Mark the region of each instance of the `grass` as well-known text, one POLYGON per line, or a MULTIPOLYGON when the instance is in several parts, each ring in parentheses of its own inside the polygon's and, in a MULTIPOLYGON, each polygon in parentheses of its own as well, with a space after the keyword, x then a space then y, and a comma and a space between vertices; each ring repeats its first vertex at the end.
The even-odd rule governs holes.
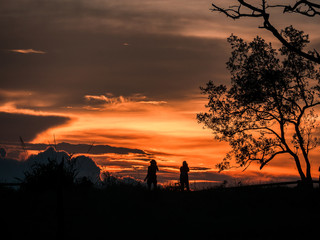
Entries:
MULTIPOLYGON (((231 190, 225 189, 215 189, 192 192, 182 192, 163 190, 149 192, 139 186, 122 185, 101 189, 90 187, 77 186, 63 192, 63 213, 64 231, 63 236, 67 239, 105 239, 109 238, 118 239, 134 238, 139 239, 184 239, 295 239, 299 236, 304 239, 309 235, 317 234, 320 214, 320 194, 317 189, 306 192, 293 188, 275 188, 231 190)), ((35 238, 55 239, 58 227, 57 222, 57 193, 52 190, 31 193, 2 188, 0 192, 2 210, 3 232, 14 239, 30 237, 35 238)))

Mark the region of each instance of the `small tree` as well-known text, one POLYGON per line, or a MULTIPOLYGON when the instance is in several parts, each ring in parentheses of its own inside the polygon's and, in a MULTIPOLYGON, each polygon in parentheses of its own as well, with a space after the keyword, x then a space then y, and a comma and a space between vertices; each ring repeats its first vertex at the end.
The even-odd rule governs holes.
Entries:
MULTIPOLYGON (((221 85, 216 85, 211 81, 202 89, 203 93, 208 95, 209 102, 206 106, 209 110, 196 116, 198 121, 212 130, 217 140, 228 142, 232 149, 217 167, 222 170, 232 167, 230 162, 233 158, 238 166, 246 168, 253 162, 260 164, 260 169, 280 155, 288 154, 294 161, 302 181, 310 183, 312 179, 309 152, 317 146, 319 142, 317 138, 312 136, 318 127, 315 107, 320 104, 320 89, 319 85, 320 75, 316 68, 315 63, 289 50, 284 46, 279 49, 281 57, 271 44, 266 43, 262 38, 256 37, 252 42, 248 43, 232 34, 228 39, 233 51, 227 63, 227 67, 231 74, 231 86, 221 85), (304 171, 301 162, 306 163, 304 171)), ((309 43, 308 36, 292 27, 288 27, 281 33, 290 44, 301 50, 309 43)))

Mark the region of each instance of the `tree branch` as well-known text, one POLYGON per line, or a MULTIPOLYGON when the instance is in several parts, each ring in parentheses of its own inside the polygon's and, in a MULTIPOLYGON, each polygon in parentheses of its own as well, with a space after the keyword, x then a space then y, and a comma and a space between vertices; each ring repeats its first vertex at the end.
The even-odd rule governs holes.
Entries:
POLYGON ((320 4, 317 4, 307 0, 299 0, 301 1, 297 1, 293 6, 289 5, 287 5, 281 6, 285 9, 283 11, 284 13, 288 12, 292 12, 301 14, 305 16, 312 17, 313 17, 316 15, 320 15, 320 4), (306 7, 307 8, 306 10, 302 10, 302 7, 306 7))
POLYGON ((270 158, 262 162, 260 166, 260 170, 269 162, 273 159, 275 159, 273 158, 280 154, 288 153, 288 151, 280 151, 275 153, 270 157, 270 158))
POLYGON ((210 10, 220 12, 226 15, 226 16, 235 20, 244 17, 263 18, 264 22, 262 27, 269 31, 286 47, 291 51, 296 53, 301 56, 309 60, 320 64, 320 58, 319 53, 315 50, 310 53, 305 52, 300 49, 295 47, 289 43, 271 23, 269 20, 269 15, 266 10, 271 7, 279 7, 284 8, 284 12, 294 12, 311 17, 318 14, 320 15, 320 10, 319 12, 320 5, 306 0, 301 0, 297 2, 294 6, 288 5, 277 5, 269 6, 266 4, 266 0, 261 0, 262 3, 261 8, 256 7, 249 3, 244 0, 238 0, 239 5, 226 8, 220 7, 213 3, 212 4, 213 8, 210 10), (252 13, 242 13, 242 7, 252 11, 252 13), (308 7, 308 10, 301 10, 301 5, 304 5, 308 7))

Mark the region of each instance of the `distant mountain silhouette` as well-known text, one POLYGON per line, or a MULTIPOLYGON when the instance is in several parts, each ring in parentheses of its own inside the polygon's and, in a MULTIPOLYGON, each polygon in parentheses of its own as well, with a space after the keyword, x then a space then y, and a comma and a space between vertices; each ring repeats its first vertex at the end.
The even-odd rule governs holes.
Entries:
MULTIPOLYGON (((64 142, 62 142, 57 144, 56 143, 55 148, 58 150, 63 150, 69 153, 86 153, 89 151, 90 154, 103 154, 107 153, 126 154, 132 153, 141 154, 148 154, 142 150, 138 149, 134 149, 121 147, 114 147, 107 145, 92 145, 94 146, 87 144, 72 144, 64 142)), ((51 145, 45 144, 33 144, 28 143, 26 146, 28 150, 42 150, 46 149, 46 148, 51 145)))

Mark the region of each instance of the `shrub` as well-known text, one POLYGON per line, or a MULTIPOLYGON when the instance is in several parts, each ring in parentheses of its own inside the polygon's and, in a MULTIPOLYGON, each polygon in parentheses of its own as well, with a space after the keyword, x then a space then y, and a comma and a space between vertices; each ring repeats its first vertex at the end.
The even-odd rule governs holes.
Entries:
POLYGON ((60 163, 55 159, 48 159, 48 163, 41 163, 35 162, 29 171, 24 172, 24 179, 21 187, 25 190, 32 190, 41 191, 51 189, 56 189, 62 187, 71 187, 74 183, 77 173, 71 161, 66 161, 63 159, 60 163))

